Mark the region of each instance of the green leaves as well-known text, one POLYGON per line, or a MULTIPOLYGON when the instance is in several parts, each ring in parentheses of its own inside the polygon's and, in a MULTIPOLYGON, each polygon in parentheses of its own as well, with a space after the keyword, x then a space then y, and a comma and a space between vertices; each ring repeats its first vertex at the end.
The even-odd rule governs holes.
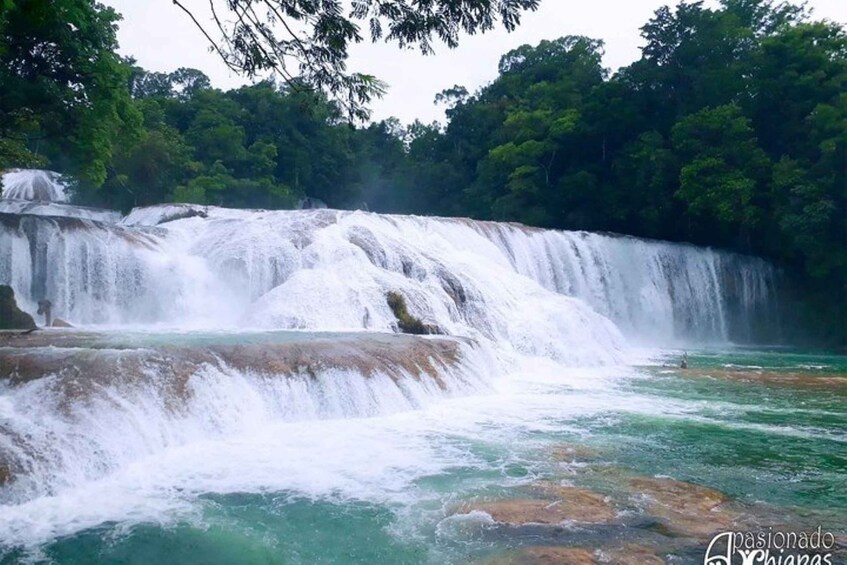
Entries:
POLYGON ((519 23, 522 12, 537 9, 539 0, 431 0, 424 2, 404 0, 354 0, 349 11, 341 0, 306 1, 302 0, 212 0, 206 13, 198 8, 189 9, 184 2, 174 0, 174 4, 180 8, 200 30, 213 49, 231 69, 251 77, 272 70, 290 86, 327 92, 340 104, 350 121, 369 118, 368 102, 384 93, 385 85, 372 76, 348 72, 346 65, 349 45, 364 41, 359 25, 366 24, 373 42, 383 39, 396 43, 402 48, 417 46, 425 54, 433 53, 435 41, 441 41, 450 48, 457 47, 461 33, 473 34, 492 30, 498 21, 510 31, 519 23), (214 21, 213 26, 207 26, 204 21, 214 21))
POLYGON ((96 186, 102 183, 118 137, 135 135, 140 124, 140 115, 130 102, 126 86, 130 71, 116 54, 115 22, 120 18, 114 11, 90 0, 32 0, 25 2, 4 1, 0 25, 0 136, 2 140, 0 160, 12 166, 27 165, 27 153, 46 155, 53 160, 70 161, 74 166, 69 172, 96 186))
POLYGON ((764 215, 767 197, 766 184, 770 175, 770 161, 759 147, 753 129, 736 104, 702 110, 683 119, 673 129, 672 138, 674 147, 682 162, 679 189, 675 195, 687 203, 689 213, 705 226, 716 225, 724 234, 726 241, 731 242, 731 234, 738 233, 741 243, 747 246, 750 230, 756 226, 764 215))

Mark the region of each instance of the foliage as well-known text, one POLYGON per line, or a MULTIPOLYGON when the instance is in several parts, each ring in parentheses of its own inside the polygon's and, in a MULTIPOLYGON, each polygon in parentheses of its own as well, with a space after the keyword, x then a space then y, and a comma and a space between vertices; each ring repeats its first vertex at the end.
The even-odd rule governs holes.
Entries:
POLYGON ((450 48, 457 47, 461 33, 471 34, 492 30, 498 19, 507 30, 514 30, 523 11, 537 9, 539 0, 431 0, 424 2, 404 0, 354 0, 347 13, 346 3, 339 0, 308 1, 300 0, 229 0, 225 2, 209 1, 209 13, 200 14, 196 8, 189 9, 184 2, 173 0, 205 35, 214 50, 232 70, 252 76, 263 71, 274 70, 291 86, 299 85, 323 90, 335 96, 351 120, 368 118, 367 102, 384 92, 384 85, 374 76, 347 72, 346 61, 350 44, 364 41, 359 22, 364 23, 373 42, 383 39, 398 43, 401 48, 419 46, 423 53, 432 53, 435 39, 442 41, 450 48), (211 30, 202 23, 208 16, 214 23, 211 30), (294 63, 298 66, 296 71, 291 69, 294 63))
POLYGON ((0 18, 0 157, 0 168, 16 164, 32 164, 47 159, 64 164, 67 172, 72 172, 95 185, 103 183, 118 138, 132 138, 140 125, 140 118, 125 86, 130 70, 116 54, 116 23, 120 17, 113 11, 90 0, 3 0, 0 18))

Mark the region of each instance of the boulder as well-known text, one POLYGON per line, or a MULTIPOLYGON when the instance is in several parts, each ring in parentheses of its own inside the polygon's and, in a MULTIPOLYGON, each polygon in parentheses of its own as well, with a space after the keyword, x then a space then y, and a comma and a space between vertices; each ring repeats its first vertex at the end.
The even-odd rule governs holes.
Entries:
POLYGON ((0 285, 0 329, 27 330, 37 329, 37 327, 32 317, 18 308, 14 295, 14 291, 9 285, 0 285))
POLYGON ((52 327, 63 328, 71 328, 74 326, 73 325, 59 318, 57 318, 52 321, 52 327))

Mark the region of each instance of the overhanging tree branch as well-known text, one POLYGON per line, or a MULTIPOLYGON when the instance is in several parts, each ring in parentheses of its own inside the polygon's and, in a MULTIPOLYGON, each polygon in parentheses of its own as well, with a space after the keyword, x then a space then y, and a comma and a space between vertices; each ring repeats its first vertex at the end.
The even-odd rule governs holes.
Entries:
POLYGON ((213 20, 221 37, 217 42, 193 12, 178 0, 171 1, 185 13, 231 70, 250 77, 268 71, 277 72, 290 87, 321 90, 333 97, 346 111, 351 120, 364 120, 369 117, 368 102, 385 93, 385 84, 372 76, 349 72, 346 66, 349 45, 363 41, 358 22, 367 22, 373 43, 383 38, 403 48, 416 46, 425 54, 433 53, 433 42, 440 39, 449 49, 457 46, 462 33, 473 34, 492 30, 499 21, 509 32, 517 26, 524 11, 537 9, 540 0, 427 0, 353 0, 351 9, 345 14, 342 0, 208 0, 213 20), (300 64, 297 77, 288 69, 291 60, 300 64), (267 15, 257 13, 257 6, 267 8, 267 15), (227 11, 235 20, 228 23, 223 16, 227 11))

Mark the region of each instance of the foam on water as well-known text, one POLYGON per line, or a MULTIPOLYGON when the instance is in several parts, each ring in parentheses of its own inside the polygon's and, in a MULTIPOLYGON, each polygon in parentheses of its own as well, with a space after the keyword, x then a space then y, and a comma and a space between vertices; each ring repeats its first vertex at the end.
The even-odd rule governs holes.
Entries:
MULTIPOLYGON (((5 505, 0 516, 0 539, 8 545, 32 546, 109 521, 167 523, 190 518, 200 493, 285 492, 317 500, 356 500, 388 505, 411 504, 421 495, 414 483, 419 479, 440 474, 457 467, 486 468, 493 464, 469 452, 463 445, 468 440, 506 447, 528 431, 563 430, 562 420, 590 416, 608 410, 615 395, 608 386, 628 373, 626 369, 576 370, 567 375, 547 373, 551 368, 526 359, 509 379, 493 381, 494 390, 476 389, 476 395, 432 402, 435 396, 422 390, 411 404, 395 393, 395 412, 369 418, 295 420, 311 417, 312 403, 303 383, 301 391, 263 388, 232 375, 218 379, 203 375, 195 380, 207 389, 181 417, 166 416, 154 400, 125 393, 119 398, 107 391, 87 408, 97 421, 56 424, 50 420, 41 423, 41 430, 50 427, 68 437, 67 442, 88 442, 69 451, 80 458, 72 463, 85 470, 98 461, 116 462, 113 472, 92 477, 67 475, 49 492, 5 505), (280 402, 298 417, 279 417, 280 402), (171 446, 165 450, 152 448, 163 441, 171 446)), ((364 405, 385 394, 384 388, 392 385, 377 380, 361 397, 364 405)), ((655 402, 630 398, 626 410, 656 411, 655 402)), ((32 429, 45 414, 22 411, 17 417, 32 418, 32 429)), ((333 395, 348 395, 345 383, 332 381, 333 395)), ((37 395, 45 391, 35 389, 15 394, 37 395)), ((14 403, 29 410, 30 403, 14 403)), ((360 415, 373 415, 368 408, 360 415)))

